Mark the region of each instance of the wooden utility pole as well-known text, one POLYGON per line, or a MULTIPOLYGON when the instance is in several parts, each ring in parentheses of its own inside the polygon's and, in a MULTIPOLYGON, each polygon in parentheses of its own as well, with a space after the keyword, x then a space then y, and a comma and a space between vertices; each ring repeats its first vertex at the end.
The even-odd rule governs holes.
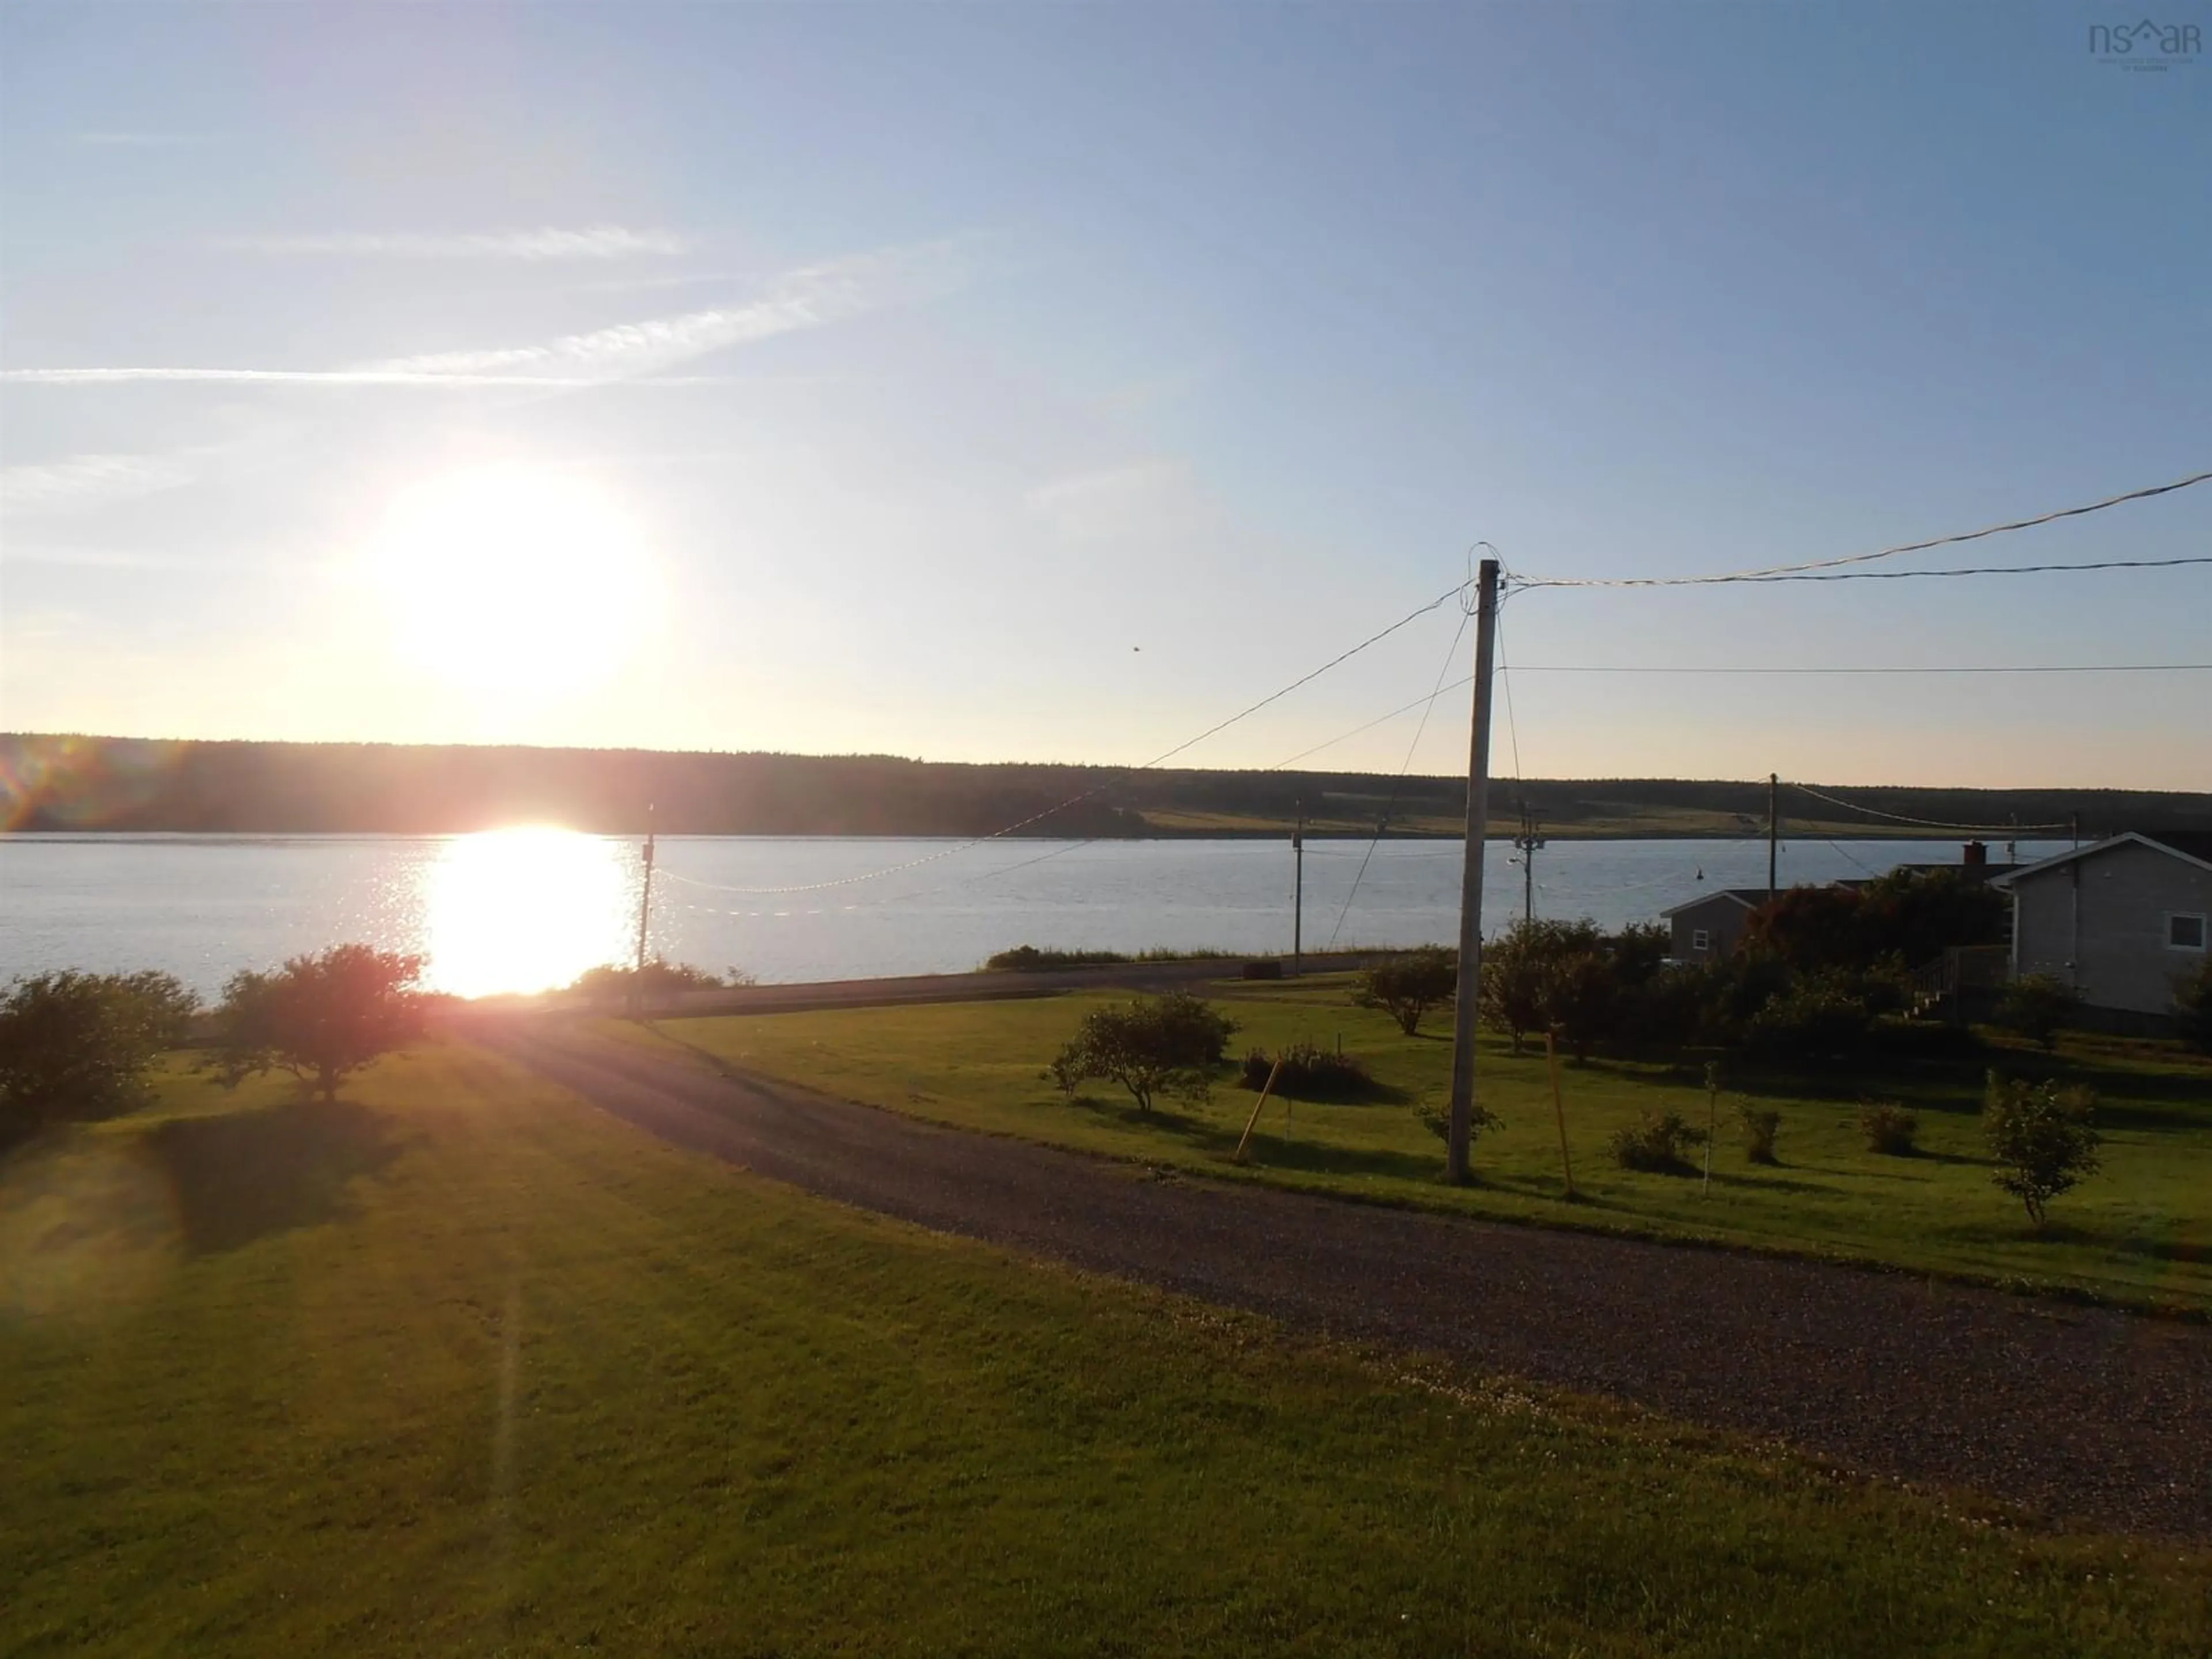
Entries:
POLYGON ((1771 906, 1777 897, 1779 814, 1778 810, 1778 774, 1770 774, 1769 786, 1767 903, 1771 906))
POLYGON ((1296 977, 1302 974, 1303 871, 1303 848, 1304 829, 1303 805, 1301 801, 1297 804, 1297 826, 1294 830, 1292 841, 1294 857, 1294 906, 1292 975, 1296 977))
POLYGON ((653 823, 653 807, 649 803, 647 811, 648 828, 642 854, 643 870, 634 976, 632 985, 632 1018, 635 1018, 642 1006, 651 896, 655 854, 655 843, 653 823))
POLYGON ((1537 824, 1524 809, 1520 833, 1516 836, 1513 843, 1522 854, 1524 874, 1524 921, 1533 921, 1533 860, 1534 852, 1547 845, 1546 840, 1536 834, 1537 824))
POLYGON ((1475 1105, 1474 1052, 1480 987, 1483 865, 1486 827, 1492 690, 1499 564, 1494 557, 1481 561, 1479 575, 1478 623, 1459 951, 1459 963, 1447 1143, 1449 1178, 1455 1183, 1465 1182, 1468 1175, 1470 1135, 1475 1105))

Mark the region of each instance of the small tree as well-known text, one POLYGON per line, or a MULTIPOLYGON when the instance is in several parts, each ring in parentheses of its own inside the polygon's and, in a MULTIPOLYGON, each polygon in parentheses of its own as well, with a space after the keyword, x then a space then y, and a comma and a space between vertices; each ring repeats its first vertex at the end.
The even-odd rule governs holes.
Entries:
POLYGON ((1102 1077, 1124 1085, 1144 1114, 1151 1114, 1156 1095, 1164 1091, 1203 1097, 1209 1087, 1212 1069, 1218 1065, 1237 1024, 1189 993, 1178 991, 1158 999, 1137 998, 1126 1006, 1094 1009, 1085 1016, 1076 1036, 1052 1061, 1051 1073, 1063 1091, 1071 1094, 1087 1078, 1102 1077))
POLYGON ((1359 977, 1354 1000, 1361 1006, 1382 1008, 1389 1013, 1406 1036, 1416 1035, 1421 1019, 1431 1008, 1452 1000, 1458 988, 1458 954, 1438 946, 1428 946, 1393 956, 1365 970, 1359 977))
POLYGON ((1773 1166, 1779 1161, 1776 1152, 1776 1143, 1781 1115, 1776 1109, 1756 1107, 1747 1100, 1739 1103, 1738 1115, 1746 1155, 1749 1162, 1773 1166))
POLYGON ((423 965, 420 956, 382 951, 354 943, 293 958, 275 972, 241 971, 230 980, 218 1018, 218 1075, 232 1087, 247 1077, 272 1070, 289 1071, 327 1102, 346 1076, 420 1036, 422 1027, 422 997, 412 989, 423 965))
POLYGON ((2036 1042, 2047 1052, 2055 1048, 2057 1033, 2076 1018, 2083 1002, 2080 993, 2070 985, 2050 974, 2032 974, 2010 981, 2002 992, 1997 1011, 1998 1023, 2036 1042))
POLYGON ((145 1074, 162 1052, 184 1042, 198 1000, 167 974, 100 975, 64 970, 17 980, 0 997, 0 1145, 27 1136, 54 1122, 114 1115, 141 1105, 146 1097, 145 1074))
POLYGON ((2212 956, 2209 956, 2192 970, 2178 976, 2175 981, 2175 1003, 2179 1018, 2181 1035, 2199 1050, 2212 1054, 2212 956))
POLYGON ((2021 1079, 2003 1080, 1993 1071, 1987 1079, 1984 1127, 1997 1166, 1991 1177, 2000 1188, 2021 1199, 2034 1226, 2043 1226, 2049 1200, 2069 1190, 2098 1169, 2100 1137, 2094 1126, 2094 1096, 2081 1088, 2062 1090, 2051 1080, 2037 1086, 2021 1079))

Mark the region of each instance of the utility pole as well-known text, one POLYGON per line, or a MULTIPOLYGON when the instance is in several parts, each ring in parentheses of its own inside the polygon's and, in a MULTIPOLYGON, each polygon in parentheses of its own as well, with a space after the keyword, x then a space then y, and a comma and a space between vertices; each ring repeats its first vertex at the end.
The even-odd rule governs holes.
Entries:
POLYGON ((1767 903, 1771 906, 1777 898, 1779 819, 1778 805, 1778 775, 1771 773, 1769 783, 1767 903))
POLYGON ((1534 853, 1547 845, 1545 839, 1537 835, 1535 821, 1523 810, 1520 833, 1515 837, 1513 844, 1522 854, 1524 874, 1524 922, 1533 921, 1533 860, 1534 853))
POLYGON ((1297 803, 1297 823, 1292 839, 1294 864, 1293 978, 1302 975, 1303 866, 1304 814, 1302 800, 1297 803))
POLYGON ((642 854, 643 870, 634 977, 632 983, 632 1018, 635 1018, 642 1006, 644 974, 647 958, 649 913, 655 854, 655 846, 652 805, 647 805, 648 828, 642 854))
POLYGON ((1499 566, 1498 559, 1487 557, 1480 565, 1478 622, 1460 940, 1448 1138, 1448 1176, 1454 1183, 1463 1183, 1468 1177, 1470 1134, 1475 1104, 1474 1049, 1480 986, 1481 937, 1480 921, 1487 810, 1492 687, 1499 566))

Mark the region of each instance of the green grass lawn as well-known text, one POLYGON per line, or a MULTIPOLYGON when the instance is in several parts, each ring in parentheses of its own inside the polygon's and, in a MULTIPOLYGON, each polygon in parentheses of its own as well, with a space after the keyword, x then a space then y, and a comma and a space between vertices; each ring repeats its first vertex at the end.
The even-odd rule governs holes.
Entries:
POLYGON ((1583 1202, 1565 1202, 1559 1130, 1541 1052, 1513 1058, 1503 1039, 1483 1037, 1478 1083, 1485 1103, 1505 1120, 1475 1146, 1476 1185, 1455 1190, 1442 1182, 1442 1145, 1413 1109, 1447 1097, 1449 1012, 1409 1040, 1382 1014, 1351 1006, 1346 981, 1336 978, 1280 985, 1227 981, 1206 992, 1242 1024, 1231 1051, 1304 1038, 1356 1054, 1370 1065, 1382 1097, 1357 1104, 1269 1103, 1255 1142, 1256 1169, 1240 1171, 1229 1159, 1255 1097, 1224 1082, 1204 1104, 1167 1102, 1147 1118, 1111 1083, 1093 1082, 1073 1102, 1053 1088, 1043 1066, 1100 996, 663 1022, 653 1032, 610 1025, 627 1040, 681 1044, 852 1098, 947 1122, 1129 1158, 1475 1214, 1709 1240, 1888 1263, 1917 1271, 2041 1285, 2197 1314, 2212 1310, 2212 1064, 2169 1046, 2070 1038, 2054 1060, 2028 1048, 2001 1049, 1991 1058, 2011 1072, 2087 1081, 2100 1096, 2104 1170, 2053 1205, 2051 1224, 2039 1236, 1990 1178, 1979 1119, 1983 1057, 1891 1063, 1880 1072, 1738 1081, 1723 1091, 1710 1194, 1695 1178, 1621 1170, 1609 1155, 1611 1136, 1651 1109, 1675 1109, 1702 1127, 1710 1108, 1696 1068, 1563 1062, 1568 1146, 1583 1202), (1899 1101, 1919 1114, 1921 1156, 1900 1158, 1868 1152, 1856 1123, 1865 1097, 1899 1101), (1734 1110, 1747 1097, 1780 1110, 1779 1168, 1753 1165, 1741 1151, 1734 1110))
POLYGON ((24 1655, 550 1653, 2072 1654, 2202 1654, 2212 1642, 2212 1558, 2135 1541, 2052 1535, 1594 1405, 1535 1397, 1412 1361, 1295 1339, 1261 1321, 1079 1276, 817 1201, 661 1146, 481 1053, 443 1048, 381 1066, 333 1108, 175 1079, 164 1108, 0 1164, 0 1441, 9 1450, 0 1542, 0 1652, 24 1655))

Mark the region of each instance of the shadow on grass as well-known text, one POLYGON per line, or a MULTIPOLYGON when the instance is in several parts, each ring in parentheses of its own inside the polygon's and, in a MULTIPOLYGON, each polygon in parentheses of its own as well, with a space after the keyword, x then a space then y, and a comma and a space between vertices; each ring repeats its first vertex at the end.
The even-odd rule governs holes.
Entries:
MULTIPOLYGON (((1255 1128, 1252 1143, 1254 1160, 1272 1168, 1310 1173, 1377 1176, 1414 1181, 1433 1181, 1441 1164, 1440 1158, 1383 1149, 1356 1149, 1334 1146, 1285 1134, 1270 1101, 1270 1121, 1255 1128)), ((1233 1126, 1156 1103, 1150 1114, 1142 1113, 1131 1100, 1110 1101, 1087 1093, 1076 1096, 1070 1105, 1120 1127, 1177 1140, 1192 1149, 1226 1163, 1231 1158, 1243 1133, 1242 1113, 1233 1126)))
MULTIPOLYGON (((1412 1103, 1415 1095, 1400 1086, 1370 1079, 1362 1083, 1340 1085, 1312 1085, 1291 1087, 1279 1085, 1269 1097, 1271 1106, 1276 1101, 1291 1101, 1304 1104, 1334 1106, 1355 1106, 1373 1104, 1405 1105, 1412 1103)), ((1238 1085, 1235 1092, 1248 1101, 1255 1098, 1257 1091, 1238 1085)))
POLYGON ((2212 1263, 2212 1239, 2191 1239, 2132 1234, 2115 1241, 2111 1247, 2118 1253, 2154 1261, 2199 1265, 2212 1263))
POLYGON ((400 1146, 385 1121, 366 1109, 342 1101, 300 1101, 247 1112, 165 1122, 145 1136, 145 1145, 172 1184, 187 1249, 195 1255, 235 1249, 276 1232, 342 1218, 351 1210, 348 1189, 356 1178, 377 1172, 396 1156, 400 1146))

